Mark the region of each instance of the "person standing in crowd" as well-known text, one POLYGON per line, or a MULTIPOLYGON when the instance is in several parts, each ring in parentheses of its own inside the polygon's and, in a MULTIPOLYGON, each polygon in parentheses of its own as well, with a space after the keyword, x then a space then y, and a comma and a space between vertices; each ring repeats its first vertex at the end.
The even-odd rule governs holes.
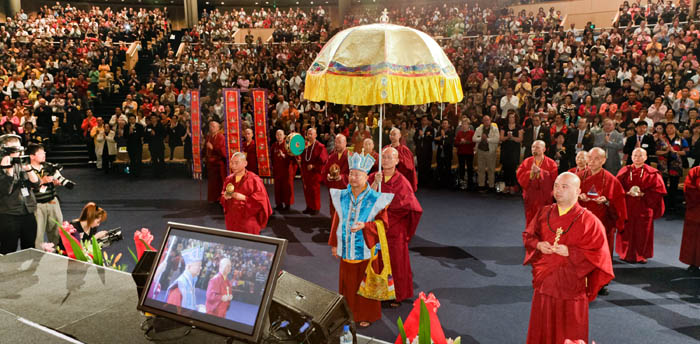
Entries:
POLYGON ((576 202, 581 192, 579 177, 569 172, 565 172, 558 176, 554 183, 553 193, 556 203, 543 207, 537 214, 535 219, 528 224, 523 236, 526 253, 523 265, 532 265, 533 285, 533 297, 527 339, 527 344, 561 344, 567 339, 589 341, 589 303, 593 301, 601 288, 614 278, 611 256, 606 239, 604 226, 596 216, 576 202))
POLYGON ((245 141, 243 144, 242 150, 246 155, 248 170, 258 175, 258 170, 257 147, 255 142, 254 131, 250 128, 246 128, 244 131, 244 135, 245 141))
POLYGON ((230 168, 232 172, 223 182, 223 187, 220 191, 220 202, 224 210, 226 226, 227 230, 259 235, 261 230, 267 225, 268 219, 272 212, 272 210, 266 189, 260 177, 251 171, 246 170, 247 160, 244 153, 240 152, 235 152, 230 159, 230 168))
POLYGON ((414 140, 416 147, 416 153, 418 165, 418 184, 422 186, 429 186, 432 182, 432 169, 433 149, 433 145, 435 134, 435 130, 431 125, 431 121, 428 115, 424 115, 421 119, 420 126, 414 135, 414 140))
POLYGON ((88 146, 88 150, 90 162, 92 163, 96 161, 94 140, 91 135, 92 129, 98 125, 97 118, 93 114, 92 110, 88 109, 86 112, 86 116, 83 120, 81 126, 82 131, 83 129, 83 137, 88 146))
POLYGON ((290 206, 294 203, 294 178, 297 168, 297 163, 295 158, 290 155, 286 148, 285 137, 284 131, 280 129, 276 131, 276 142, 272 144, 271 149, 273 169, 273 175, 275 191, 275 210, 280 211, 285 210, 289 210, 290 206))
POLYGON ((531 125, 524 130, 523 137, 522 145, 525 147, 524 158, 527 158, 533 155, 532 154, 531 147, 534 141, 540 140, 544 142, 548 145, 552 142, 550 135, 550 130, 548 126, 542 120, 540 114, 536 114, 532 115, 530 119, 531 125))
POLYGON ((636 147, 631 154, 632 164, 625 166, 618 172, 617 177, 622 185, 626 195, 627 214, 630 215, 623 228, 618 228, 617 239, 615 248, 621 259, 627 262, 645 264, 649 258, 653 257, 654 231, 654 220, 662 216, 665 210, 663 197, 666 193, 665 185, 659 171, 645 163, 647 159, 647 151, 641 147, 636 147))
POLYGON ((656 148, 661 150, 656 152, 660 163, 665 165, 667 189, 667 205, 669 212, 675 212, 679 210, 682 200, 680 200, 678 186, 683 173, 683 160, 688 150, 688 145, 686 140, 679 135, 676 124, 672 122, 666 124, 665 129, 665 135, 662 134, 663 148, 656 148))
POLYGON ((603 149, 605 153, 605 169, 614 176, 618 172, 621 167, 621 161, 619 153, 624 146, 623 143, 623 135, 615 129, 615 123, 610 119, 605 119, 603 123, 603 131, 595 136, 595 141, 594 146, 603 149))
POLYGON ((518 123, 518 118, 514 111, 510 109, 504 122, 504 126, 500 131, 500 137, 501 147, 500 158, 502 166, 503 175, 506 187, 502 192, 505 193, 515 194, 518 192, 516 170, 520 161, 520 150, 523 137, 523 131, 518 123))
MULTIPOLYGON (((347 188, 349 171, 348 164, 348 153, 346 148, 347 140, 345 136, 341 134, 335 136, 334 145, 334 151, 329 156, 321 172, 321 174, 324 179, 323 181, 329 190, 332 189, 343 189, 347 188)), ((332 202, 329 202, 330 215, 332 219, 335 212, 332 202)), ((330 199, 330 192, 329 194, 329 201, 330 199)))
POLYGON ((684 191, 686 203, 685 221, 684 223, 679 260, 683 263, 689 265, 688 270, 695 273, 699 273, 700 259, 700 166, 691 168, 684 183, 684 191))
POLYGON ((500 136, 498 127, 496 123, 492 123, 490 116, 486 115, 482 117, 482 123, 475 131, 473 139, 477 147, 476 156, 477 154, 478 174, 478 186, 481 192, 486 192, 486 175, 488 172, 488 190, 495 191, 495 171, 498 145, 500 140, 500 136))
MULTIPOLYGON (((170 155, 169 159, 173 160, 174 156, 175 148, 184 144, 182 138, 186 133, 186 128, 184 127, 182 117, 172 117, 174 118, 170 121, 170 125, 167 129, 168 144, 170 148, 170 155)), ((182 94, 179 95, 182 96, 182 94)))
POLYGON ((166 133, 164 128, 157 115, 150 115, 149 122, 145 130, 145 140, 149 145, 149 149, 154 170, 154 176, 161 178, 164 177, 165 169, 165 162, 164 141, 166 133))
POLYGON ((454 144, 457 148, 458 164, 458 172, 457 179, 459 184, 458 186, 462 189, 472 190, 474 187, 474 149, 475 145, 473 139, 474 131, 468 118, 464 117, 455 136, 454 144), (466 167, 466 180, 465 177, 465 165, 466 167))
POLYGON ((452 171, 451 173, 452 165, 453 153, 454 131, 451 127, 448 120, 445 119, 441 121, 441 126, 436 132, 434 142, 437 149, 436 154, 438 178, 439 182, 438 183, 443 187, 453 187, 452 171))
POLYGON ((219 260, 218 269, 218 273, 208 281, 206 292, 206 308, 207 314, 213 315, 221 318, 225 318, 228 309, 233 298, 233 289, 232 282, 228 279, 232 268, 231 269, 232 264, 230 258, 223 258, 219 260))
POLYGON ((221 131, 220 124, 217 120, 211 120, 208 125, 209 129, 205 142, 205 153, 207 173, 207 183, 208 187, 207 200, 210 204, 214 204, 219 200, 224 183, 224 179, 226 178, 228 169, 226 165, 227 157, 225 137, 221 131))
POLYGON ((0 166, 1 170, 0 175, 0 222, 3 228, 0 232, 0 254, 8 254, 17 250, 18 242, 21 249, 25 249, 35 247, 37 224, 34 214, 37 208, 34 192, 39 188, 40 180, 30 164, 23 164, 13 163, 11 159, 19 157, 23 149, 20 136, 10 134, 0 135, 0 149, 10 153, 1 157, 0 166))
POLYGON ((558 167, 558 171, 561 173, 568 171, 572 162, 573 158, 572 150, 565 144, 565 134, 559 132, 554 135, 554 142, 547 151, 546 155, 555 161, 558 167))
POLYGON ((573 165, 575 154, 581 151, 587 151, 594 147, 594 135, 588 127, 588 120, 584 117, 580 117, 576 125, 576 128, 572 128, 566 135, 566 145, 568 150, 571 154, 569 164, 573 165))
MULTIPOLYGON (((375 191, 368 185, 368 174, 375 161, 370 155, 362 155, 355 153, 349 157, 349 185, 345 190, 331 189, 331 198, 337 211, 332 220, 331 231, 328 243, 331 247, 331 254, 335 257, 340 259, 339 276, 339 293, 344 296, 353 315, 353 320, 362 328, 368 327, 371 323, 380 319, 382 315, 380 302, 358 295, 357 291, 365 277, 367 266, 370 262, 371 250, 379 241, 377 226, 383 226, 388 232, 391 225, 388 221, 388 217, 386 208, 392 201, 394 195, 375 191)), ((378 259, 373 262, 373 268, 378 269, 378 259)))
MULTIPOLYGON (((34 193, 37 204, 37 208, 34 214, 36 219, 37 227, 36 233, 35 248, 41 249, 41 244, 45 242, 53 243, 55 245, 59 245, 59 234, 58 227, 60 223, 63 223, 63 217, 60 206, 60 203, 56 194, 56 187, 64 185, 60 180, 62 177, 60 173, 55 167, 47 166, 46 161, 46 154, 43 146, 39 144, 30 144, 25 152, 30 156, 32 169, 40 178, 40 187, 34 193), (46 241, 43 239, 46 234, 46 241)), ((65 186, 72 189, 73 185, 69 180, 65 186)))
POLYGON ((402 301, 413 298, 414 294, 413 283, 413 277, 409 255, 408 244, 416 232, 423 210, 416 197, 409 182, 396 168, 400 159, 398 151, 392 147, 384 148, 381 158, 382 162, 382 171, 371 174, 368 180, 371 186, 375 191, 379 191, 379 186, 381 182, 381 192, 393 194, 394 198, 387 209, 388 222, 392 225, 386 229, 387 242, 389 247, 390 262, 394 281, 396 297, 395 302, 391 302, 392 307, 398 307, 402 301))
POLYGON ((558 175, 556 162, 545 155, 545 142, 537 139, 532 145, 531 150, 533 155, 525 159, 516 172, 517 179, 523 191, 523 201, 525 209, 526 224, 530 223, 541 208, 552 203, 552 188, 555 180, 558 175))
POLYGON ((104 126, 105 124, 102 118, 97 118, 97 125, 93 127, 90 131, 90 135, 93 141, 94 153, 96 157, 95 161, 97 170, 102 170, 103 166, 103 153, 106 153, 105 144, 106 139, 105 134, 104 126))
POLYGON ((127 150, 129 157, 130 171, 132 176, 139 177, 142 163, 142 155, 144 131, 144 127, 139 123, 137 123, 137 119, 135 114, 131 113, 128 116, 128 128, 126 136, 127 138, 127 150))
POLYGON ((320 185, 323 179, 322 170, 328 158, 328 154, 323 144, 317 140, 317 130, 314 128, 308 128, 306 138, 306 147, 300 156, 301 160, 301 173, 306 204, 306 208, 303 212, 304 214, 317 215, 320 211, 320 185))
POLYGON ((623 148, 623 152, 627 159, 626 165, 632 165, 632 152, 637 148, 643 148, 646 152, 645 157, 653 157, 656 153, 655 139, 647 132, 648 124, 646 121, 638 121, 635 125, 635 129, 636 135, 628 137, 623 148))
POLYGON ((410 148, 404 144, 401 143, 402 137, 401 129, 395 127, 391 129, 389 136, 391 144, 384 147, 385 148, 390 146, 399 152, 399 161, 396 167, 399 172, 407 179, 412 186, 414 192, 417 192, 418 180, 414 160, 414 156, 410 148))
MULTIPOLYGON (((591 211, 603 223, 609 247, 608 251, 612 254, 614 246, 615 236, 616 231, 624 227, 625 222, 628 218, 627 213, 627 208, 625 200, 625 192, 620 182, 614 175, 603 168, 606 161, 605 151, 601 148, 595 147, 588 152, 588 160, 587 164, 588 168, 582 173, 578 175, 581 180, 581 192, 579 196, 579 201, 581 205, 591 211)), ((601 295, 607 295, 607 287, 601 289, 601 295)))

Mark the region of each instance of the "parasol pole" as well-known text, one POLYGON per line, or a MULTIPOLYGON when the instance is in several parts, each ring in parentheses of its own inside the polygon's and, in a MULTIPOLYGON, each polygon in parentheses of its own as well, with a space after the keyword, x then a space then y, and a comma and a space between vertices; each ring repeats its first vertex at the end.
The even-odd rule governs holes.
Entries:
MULTIPOLYGON (((379 157, 378 172, 383 172, 382 169, 382 152, 383 148, 382 146, 383 124, 384 108, 384 104, 383 102, 380 106, 379 113, 379 140, 378 144, 379 150, 379 157)), ((381 186, 382 182, 381 179, 378 185, 378 192, 382 193, 381 192, 381 186)), ((383 174, 382 177, 383 179, 383 174)))
POLYGON ((444 107, 444 103, 441 102, 440 105, 440 121, 444 120, 443 119, 443 113, 444 107))

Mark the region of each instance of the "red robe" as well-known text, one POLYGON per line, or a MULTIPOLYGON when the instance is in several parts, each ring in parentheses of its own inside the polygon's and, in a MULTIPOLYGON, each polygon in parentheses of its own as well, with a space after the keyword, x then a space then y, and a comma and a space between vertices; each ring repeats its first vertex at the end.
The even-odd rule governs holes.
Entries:
POLYGON ((328 154, 324 145, 318 140, 312 145, 307 146, 301 155, 301 173, 306 204, 306 208, 315 211, 320 211, 320 186, 323 179, 321 172, 328 158, 328 154))
POLYGON ((686 212, 680 251, 680 261, 686 264, 694 266, 700 266, 700 167, 693 167, 689 172, 684 183, 684 190, 686 202, 686 212))
POLYGON ((265 227, 272 211, 266 189, 260 177, 250 171, 246 171, 246 173, 237 183, 235 175, 231 174, 224 180, 224 186, 220 192, 220 201, 224 210, 226 227, 227 230, 254 234, 258 235, 261 229, 265 227), (226 187, 229 183, 234 185, 234 191, 246 196, 246 201, 239 201, 232 198, 228 200, 224 198, 226 187))
POLYGON ((176 285, 175 287, 171 288, 168 293, 167 296, 166 303, 173 305, 179 308, 181 305, 182 295, 176 285))
MULTIPOLYGON (((366 274, 366 269, 370 259, 352 262, 341 259, 339 269, 339 293, 345 297, 348 305, 352 312, 355 323, 364 321, 373 322, 381 319, 381 302, 365 298, 357 294, 357 291, 366 274)), ((379 241, 375 221, 366 222, 362 231, 365 242, 368 248, 374 247, 379 241)), ((337 238, 336 233, 339 219, 336 213, 332 220, 331 233, 328 242, 330 246, 336 247, 337 243, 337 238)), ((380 220, 384 222, 385 228, 389 228, 386 210, 382 210, 375 216, 375 220, 380 220)), ((380 272, 381 266, 381 255, 373 263, 374 272, 380 272)))
POLYGON ((207 199, 210 202, 215 202, 218 200, 223 183, 228 171, 227 165, 227 157, 225 136, 220 132, 215 135, 207 137, 205 143, 206 150, 205 151, 207 167, 208 190, 207 199), (209 149, 206 144, 212 142, 213 149, 209 149))
POLYGON ((654 230, 654 220, 662 216, 665 209, 663 197, 666 193, 665 184, 659 171, 651 166, 644 164, 639 170, 632 165, 625 166, 618 172, 617 177, 626 193, 634 186, 638 186, 644 194, 642 197, 634 197, 626 194, 626 200, 627 213, 631 215, 628 219, 623 228, 619 227, 615 249, 622 260, 636 263, 653 256, 654 230))
POLYGON ((232 294, 232 287, 231 282, 226 279, 221 273, 219 273, 209 280, 206 293, 206 309, 207 313, 218 317, 224 318, 231 302, 227 301, 225 302, 221 300, 222 296, 228 295, 232 294))
POLYGON ((280 206, 283 204, 290 205, 294 204, 294 177, 296 173, 297 164, 296 159, 288 154, 284 143, 274 142, 271 147, 273 173, 275 192, 275 205, 280 206))
MULTIPOLYGON (((414 158, 413 154, 409 148, 403 144, 399 144, 397 147, 393 147, 398 151, 399 155, 399 161, 396 167, 396 169, 404 175, 411 185, 414 193, 416 192, 418 187, 418 180, 415 166, 414 162, 414 158)), ((387 145, 383 149, 393 146, 387 145)))
POLYGON ((525 159, 517 169, 517 179, 523 191, 523 200, 525 209, 526 225, 530 223, 537 213, 541 208, 552 203, 552 193, 554 182, 558 175, 558 167, 555 161, 548 157, 544 156, 540 166, 541 171, 538 177, 530 178, 530 173, 532 166, 535 162, 534 157, 529 157, 525 159))
POLYGON ((329 204, 331 219, 335 213, 334 207, 330 198, 330 188, 341 189, 346 189, 348 184, 349 167, 348 158, 348 152, 346 148, 339 157, 337 151, 330 154, 322 170, 321 175, 323 176, 323 180, 329 191, 329 204), (330 169, 332 165, 337 165, 339 169, 339 175, 338 173, 339 180, 330 180, 330 169))
POLYGON ((528 225, 523 235, 526 252, 524 265, 532 264, 533 284, 534 289, 527 340, 527 344, 561 344, 567 339, 588 341, 588 304, 595 299, 599 290, 614 278, 611 257, 602 223, 589 211, 576 204, 565 214, 560 216, 556 203, 542 208, 528 225), (569 256, 565 257, 557 254, 544 254, 536 248, 538 242, 546 241, 553 245, 555 238, 555 231, 559 228, 566 232, 560 236, 559 243, 568 247, 569 256))
MULTIPOLYGON (((422 214, 423 210, 415 196, 412 186, 406 178, 400 172, 395 174, 387 181, 382 181, 381 188, 382 192, 394 194, 394 197, 387 210, 388 218, 391 227, 386 229, 393 280, 395 285, 396 301, 400 302, 403 300, 412 298, 414 294, 412 273, 409 255, 408 244, 415 233, 422 214)), ((376 173, 369 176, 370 185, 374 182, 376 173)))
POLYGON ((247 165, 246 169, 258 175, 258 165, 256 145, 254 139, 253 141, 244 143, 242 148, 246 155, 247 165))
POLYGON ((588 194, 594 192, 607 198, 609 205, 599 204, 593 201, 579 202, 580 205, 588 209, 599 218, 605 227, 610 253, 612 254, 614 247, 615 235, 616 229, 622 229, 627 219, 627 209, 625 197, 625 192, 622 185, 616 177, 603 168, 597 174, 591 175, 591 170, 587 169, 577 174, 581 180, 581 194, 587 194, 589 198, 599 197, 588 194))

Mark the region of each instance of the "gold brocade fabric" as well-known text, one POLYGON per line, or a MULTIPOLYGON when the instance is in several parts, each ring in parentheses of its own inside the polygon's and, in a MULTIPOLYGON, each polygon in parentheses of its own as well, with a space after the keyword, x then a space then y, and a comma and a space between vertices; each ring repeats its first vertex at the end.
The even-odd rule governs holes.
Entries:
POLYGON ((428 35, 417 30, 401 26, 388 24, 371 24, 347 29, 335 35, 323 48, 307 72, 304 93, 304 97, 312 101, 327 101, 338 104, 371 105, 386 103, 405 105, 414 105, 435 102, 455 103, 461 101, 463 96, 460 80, 454 67, 438 44, 428 35))
POLYGON ((367 266, 365 279, 361 283, 358 289, 357 294, 366 298, 375 300, 384 301, 396 299, 393 279, 392 275, 387 241, 384 226, 381 220, 375 221, 380 244, 383 267, 382 271, 378 275, 374 270, 371 263, 378 258, 376 250, 376 246, 372 248, 372 256, 367 266))

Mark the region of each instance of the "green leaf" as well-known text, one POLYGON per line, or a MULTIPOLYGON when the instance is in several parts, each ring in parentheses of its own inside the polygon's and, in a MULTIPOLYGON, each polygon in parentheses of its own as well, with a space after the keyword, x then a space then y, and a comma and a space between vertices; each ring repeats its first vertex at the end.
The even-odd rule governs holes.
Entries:
POLYGON ((407 338, 405 330, 401 317, 400 316, 397 320, 397 325, 402 339, 401 344, 405 344, 407 342, 407 338))
POLYGON ((419 344, 431 344, 430 317, 425 302, 421 299, 420 313, 419 332, 419 344))
POLYGON ((62 226, 58 228, 61 230, 68 240, 70 244, 77 261, 78 260, 81 261, 88 262, 90 261, 88 257, 86 256, 85 255, 82 249, 76 240, 64 229, 63 230, 62 226))
POLYGON ((136 254, 132 251, 130 247, 127 247, 129 252, 134 260, 136 264, 137 262, 138 264, 138 259, 136 254))
POLYGON ((96 238, 93 235, 92 240, 92 247, 93 259, 93 263, 100 266, 103 266, 102 251, 100 246, 97 242, 96 238))

